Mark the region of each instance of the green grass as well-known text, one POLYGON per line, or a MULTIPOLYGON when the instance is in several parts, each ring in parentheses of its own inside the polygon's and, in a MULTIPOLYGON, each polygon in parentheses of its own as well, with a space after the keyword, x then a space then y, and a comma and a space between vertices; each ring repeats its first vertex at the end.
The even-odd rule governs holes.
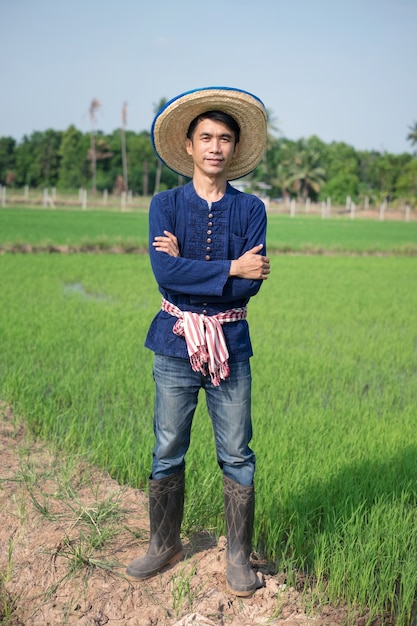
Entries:
MULTIPOLYGON (((79 439, 83 439, 85 450, 103 447, 104 458, 110 455, 104 449, 112 440, 111 466, 124 468, 120 475, 121 481, 129 480, 133 465, 125 464, 126 445, 117 445, 124 435, 121 418, 129 427, 149 415, 152 383, 150 368, 151 354, 142 348, 144 333, 160 302, 157 293, 152 287, 148 256, 127 256, 121 265, 119 256, 66 256, 50 257, 42 254, 26 256, 2 256, 0 260, 3 287, 0 299, 6 318, 14 323, 0 324, 5 333, 1 338, 3 356, 0 360, 0 372, 15 389, 13 403, 18 402, 29 392, 33 394, 28 417, 38 434, 46 435, 50 412, 56 413, 55 433, 49 433, 68 442, 68 446, 77 449, 79 439), (5 359, 7 348, 15 352, 15 365, 11 370, 5 359), (90 419, 91 412, 99 419, 94 425, 90 419), (6 300, 7 284, 11 290, 6 300)), ((135 438, 137 427, 128 436, 135 438)))
POLYGON ((269 215, 268 224, 268 246, 271 250, 288 251, 306 251, 326 253, 350 252, 366 254, 384 253, 407 254, 417 255, 417 221, 408 222, 371 220, 362 218, 353 220, 348 217, 333 217, 327 220, 316 216, 297 216, 293 218, 286 216, 269 215))
MULTIPOLYGON (((147 244, 147 212, 113 212, 96 210, 92 211, 70 210, 32 209, 15 207, 0 209, 0 248, 29 244, 37 246, 60 245, 94 245, 104 249, 118 244, 125 248, 134 247, 144 248, 147 244)), ((371 254, 382 253, 417 255, 417 221, 407 222, 352 219, 345 217, 333 217, 329 219, 322 219, 316 216, 298 216, 294 218, 283 215, 270 214, 268 218, 268 249, 270 253, 276 251, 284 252, 349 253, 371 254)))
MULTIPOLYGON (((253 359, 253 387, 254 448, 257 454, 257 502, 255 536, 256 545, 290 575, 294 568, 313 574, 330 600, 346 599, 353 605, 369 605, 373 614, 391 611, 400 625, 411 622, 417 575, 417 414, 417 292, 415 288, 417 259, 402 257, 273 256, 271 277, 248 308, 255 355, 253 359)), ((153 399, 152 354, 142 347, 147 328, 160 303, 147 255, 4 255, 0 257, 0 396, 24 416, 35 433, 54 442, 68 454, 78 453, 107 470, 122 483, 145 487, 151 464, 153 399)), ((211 425, 202 401, 197 411, 187 463, 187 491, 184 531, 202 527, 224 532, 220 473, 216 465, 211 425)))
MULTIPOLYGON (((255 540, 257 548, 274 560, 281 571, 302 571, 314 575, 319 591, 333 601, 344 599, 353 606, 369 606, 373 615, 391 613, 399 625, 415 620, 417 565, 417 314, 417 223, 286 216, 269 215, 268 251, 324 253, 311 256, 272 256, 272 275, 249 307, 249 319, 255 354, 253 361, 253 388, 254 448, 257 455, 255 540)), ((10 403, 37 435, 52 441, 68 455, 81 454, 124 483, 139 487, 146 486, 151 464, 153 399, 152 354, 142 347, 147 329, 161 302, 146 255, 4 255, 0 256, 0 398, 10 403)), ((111 245, 147 245, 147 213, 124 213, 12 209, 0 209, 0 247, 6 244, 94 244, 105 249, 111 245)), ((187 494, 183 532, 202 527, 224 533, 221 478, 215 459, 212 429, 202 401, 195 416, 191 449, 187 457, 187 494)))
POLYGON ((37 209, 17 208, 0 208, 0 245, 14 245, 28 244, 41 246, 54 245, 74 245, 97 244, 104 248, 122 243, 126 245, 147 246, 147 225, 148 219, 147 212, 128 212, 94 211, 37 209))
MULTIPOLYGON (((416 573, 409 578, 409 570, 417 555, 417 466, 417 439, 415 428, 417 413, 417 340, 415 279, 417 264, 414 259, 313 258, 273 259, 277 285, 267 284, 261 297, 251 306, 251 315, 259 321, 263 296, 276 315, 265 319, 262 326, 252 325, 254 342, 260 346, 257 353, 269 366, 264 379, 258 367, 255 373, 256 411, 261 416, 255 432, 255 445, 258 450, 258 487, 267 497, 258 499, 258 541, 268 549, 275 545, 275 558, 313 572, 320 579, 329 581, 327 589, 333 597, 344 596, 355 602, 378 607, 400 604, 405 613, 411 610, 416 573)), ((407 623, 409 615, 403 615, 397 618, 407 623)))

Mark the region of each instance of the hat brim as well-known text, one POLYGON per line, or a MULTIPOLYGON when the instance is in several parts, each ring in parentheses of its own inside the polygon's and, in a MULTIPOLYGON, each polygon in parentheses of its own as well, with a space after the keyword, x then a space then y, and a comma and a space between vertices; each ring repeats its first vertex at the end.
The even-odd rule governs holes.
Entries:
POLYGON ((152 125, 151 135, 154 148, 162 162, 175 172, 189 178, 193 177, 193 164, 192 157, 186 153, 186 135, 191 121, 199 115, 210 110, 219 110, 231 115, 236 121, 240 128, 239 150, 231 162, 226 174, 228 180, 234 180, 242 177, 254 170, 261 160, 266 147, 267 129, 267 116, 265 107, 261 100, 249 92, 229 87, 208 87, 183 93, 169 101, 157 114, 152 125))

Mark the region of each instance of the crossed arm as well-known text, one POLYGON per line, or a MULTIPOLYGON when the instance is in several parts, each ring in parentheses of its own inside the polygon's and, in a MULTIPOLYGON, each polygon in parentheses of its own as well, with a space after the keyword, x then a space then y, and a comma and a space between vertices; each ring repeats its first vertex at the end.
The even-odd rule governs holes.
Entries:
MULTIPOLYGON (((259 244, 246 252, 239 258, 231 261, 229 276, 249 279, 254 280, 266 280, 270 272, 270 262, 268 257, 259 254, 263 247, 263 244, 259 244)), ((164 236, 156 236, 152 244, 156 251, 164 252, 171 256, 177 257, 181 256, 178 243, 176 236, 164 229, 164 236)))

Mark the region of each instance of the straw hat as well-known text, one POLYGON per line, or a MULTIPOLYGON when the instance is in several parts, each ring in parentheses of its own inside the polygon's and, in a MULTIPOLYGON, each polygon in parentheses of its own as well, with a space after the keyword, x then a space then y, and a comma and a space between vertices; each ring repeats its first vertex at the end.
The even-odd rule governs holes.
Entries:
POLYGON ((157 114, 152 125, 151 135, 154 148, 159 157, 170 169, 179 174, 192 178, 193 174, 193 160, 186 152, 185 141, 189 125, 194 118, 203 113, 212 110, 219 110, 233 116, 240 128, 240 137, 238 154, 232 161, 227 173, 227 179, 232 180, 242 177, 254 170, 260 161, 266 146, 267 128, 267 117, 264 105, 260 99, 248 92, 238 89, 226 87, 208 87, 185 92, 170 100, 157 114))

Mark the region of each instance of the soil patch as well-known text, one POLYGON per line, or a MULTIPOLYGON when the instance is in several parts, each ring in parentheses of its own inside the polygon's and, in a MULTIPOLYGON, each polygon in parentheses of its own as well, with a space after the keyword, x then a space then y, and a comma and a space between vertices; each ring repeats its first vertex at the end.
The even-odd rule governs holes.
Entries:
MULTIPOLYGON (((134 583, 124 577, 125 564, 146 550, 149 530, 146 494, 141 491, 121 486, 107 474, 82 462, 67 461, 52 454, 45 445, 30 438, 22 422, 16 420, 10 408, 0 404, 0 624, 12 626, 54 626, 66 624, 84 626, 246 626, 283 624, 290 626, 313 624, 319 626, 352 623, 352 614, 345 609, 317 603, 313 592, 300 577, 299 588, 289 586, 283 573, 274 574, 269 566, 254 555, 254 565, 261 585, 252 598, 238 599, 226 591, 224 570, 225 538, 215 541, 210 535, 203 533, 184 540, 185 556, 183 561, 150 580, 134 583)), ((354 624, 363 625, 368 620, 364 616, 355 618, 354 624)))

